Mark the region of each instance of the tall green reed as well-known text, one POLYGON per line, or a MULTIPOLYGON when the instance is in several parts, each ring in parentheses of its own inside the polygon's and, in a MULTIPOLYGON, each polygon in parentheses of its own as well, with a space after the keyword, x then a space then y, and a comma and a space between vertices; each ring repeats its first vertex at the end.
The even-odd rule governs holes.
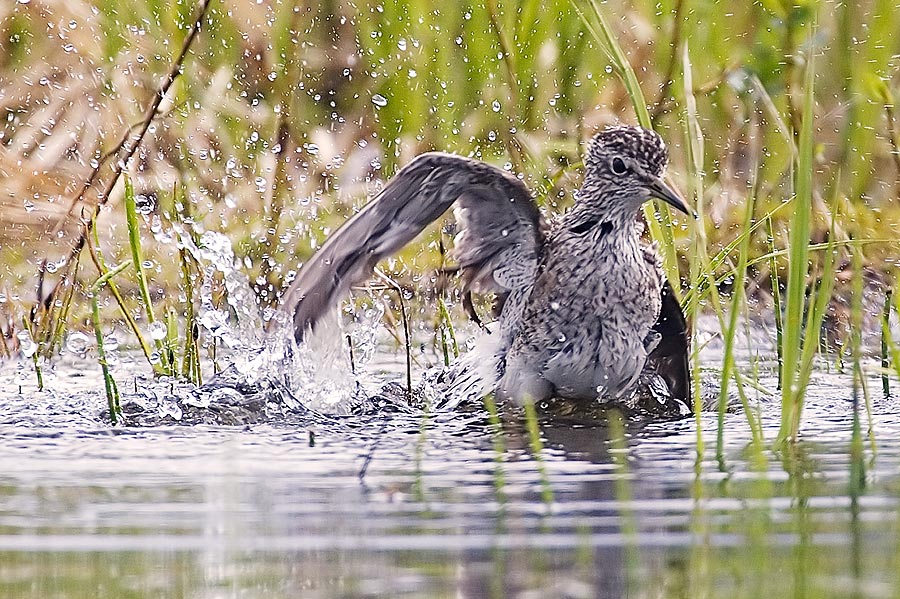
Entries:
POLYGON ((887 304, 890 297, 889 305, 885 310, 882 321, 882 336, 883 342, 887 347, 887 351, 889 355, 889 365, 897 376, 900 377, 900 347, 893 337, 890 326, 889 314, 892 310, 895 314, 900 313, 900 293, 896 287, 900 282, 895 280, 894 288, 888 290, 886 300, 887 304))
MULTIPOLYGON (((777 447, 797 440, 801 422, 804 401, 818 345, 818 336, 833 289, 835 266, 833 253, 834 239, 826 245, 830 251, 826 251, 818 283, 810 288, 808 283, 813 196, 814 150, 813 124, 814 120, 815 58, 811 54, 807 61, 801 131, 799 136, 794 185, 793 212, 789 237, 789 259, 783 325, 783 358, 781 372, 782 390, 781 422, 776 442, 777 447), (807 298, 807 288, 811 289, 807 298)), ((832 220, 832 235, 834 231, 835 216, 832 220)), ((832 205, 837 206, 836 195, 832 205)))
MULTIPOLYGON (((756 456, 762 456, 762 431, 756 415, 751 408, 745 392, 739 370, 735 366, 734 345, 743 298, 743 291, 747 269, 748 249, 755 203, 756 187, 754 174, 754 183, 747 198, 744 214, 742 234, 732 243, 738 245, 739 258, 737 267, 732 271, 733 289, 729 316, 726 320, 724 303, 719 294, 717 283, 708 281, 714 271, 707 249, 708 243, 704 219, 698 219, 694 227, 694 240, 691 265, 691 291, 687 301, 687 313, 692 320, 697 317, 702 300, 708 297, 718 319, 722 332, 725 346, 722 362, 722 370, 717 409, 716 455, 720 465, 724 468, 724 428, 730 380, 734 379, 751 433, 756 456)), ((699 121, 692 79, 692 66, 687 42, 682 48, 683 88, 685 111, 685 133, 692 195, 696 198, 698 212, 703 213, 704 199, 703 173, 704 137, 699 121)), ((694 413, 697 423, 698 455, 702 455, 704 448, 700 423, 701 404, 702 400, 699 377, 695 376, 694 387, 694 413)), ((693 354, 694 370, 699 372, 699 351, 695 350, 693 354)))

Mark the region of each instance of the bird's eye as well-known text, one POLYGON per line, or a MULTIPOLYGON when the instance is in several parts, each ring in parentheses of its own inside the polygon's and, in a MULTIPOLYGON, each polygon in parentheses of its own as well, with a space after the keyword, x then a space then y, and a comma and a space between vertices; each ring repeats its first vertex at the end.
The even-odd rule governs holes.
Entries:
POLYGON ((615 174, 619 175, 623 175, 629 170, 623 160, 619 157, 615 157, 612 162, 612 169, 615 174))

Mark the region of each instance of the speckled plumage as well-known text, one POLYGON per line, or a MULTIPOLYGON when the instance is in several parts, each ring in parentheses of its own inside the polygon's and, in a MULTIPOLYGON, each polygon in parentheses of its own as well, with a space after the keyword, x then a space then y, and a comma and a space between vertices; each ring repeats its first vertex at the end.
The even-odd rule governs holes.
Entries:
POLYGON ((632 127, 609 128, 592 139, 585 159, 586 175, 575 206, 562 216, 545 238, 543 257, 533 286, 514 300, 523 304, 506 317, 518 320, 515 334, 505 354, 505 367, 498 387, 501 394, 516 399, 526 398, 537 401, 554 396, 575 399, 594 397, 618 398, 633 388, 656 341, 650 332, 660 313, 663 276, 656 251, 640 242, 641 225, 635 219, 637 208, 652 195, 645 182, 648 177, 661 177, 666 165, 666 150, 658 134, 632 127), (612 160, 622 160, 626 170, 621 174, 614 172, 612 160))
POLYGON ((547 228, 524 184, 511 174, 473 160, 441 153, 424 154, 405 167, 366 208, 340 229, 301 271, 286 295, 284 309, 292 315, 298 341, 350 285, 368 276, 374 263, 403 246, 453 204, 460 227, 455 252, 467 289, 494 292, 505 298, 496 339, 488 356, 471 357, 455 370, 457 380, 467 380, 477 368, 486 388, 520 403, 558 397, 583 401, 619 399, 633 391, 647 370, 658 370, 671 391, 689 400, 686 327, 680 308, 666 285, 655 249, 642 243, 636 215, 642 203, 655 196, 683 211, 690 211, 682 199, 661 181, 668 154, 659 135, 637 127, 609 127, 592 138, 585 157, 585 177, 574 206, 547 228))
POLYGON ((525 296, 514 339, 506 353, 506 368, 500 383, 500 392, 514 398, 529 397, 537 401, 554 395, 575 399, 601 395, 615 397, 633 384, 644 365, 648 352, 646 342, 660 311, 662 276, 657 260, 650 260, 639 244, 634 222, 603 232, 599 226, 582 235, 572 234, 566 227, 565 217, 549 236, 544 259, 533 287, 525 296))

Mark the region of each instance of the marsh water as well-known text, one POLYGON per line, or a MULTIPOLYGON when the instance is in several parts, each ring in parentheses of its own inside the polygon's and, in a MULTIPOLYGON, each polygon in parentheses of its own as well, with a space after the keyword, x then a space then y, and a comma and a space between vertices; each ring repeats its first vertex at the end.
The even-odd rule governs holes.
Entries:
MULTIPOLYGON (((187 417, 164 407, 166 395, 185 398, 177 384, 143 379, 146 367, 133 355, 115 368, 127 409, 129 398, 160 397, 156 422, 113 427, 105 420, 103 385, 95 362, 68 355, 45 374, 46 389, 38 392, 29 361, 5 363, 0 371, 0 594, 12 598, 92 597, 894 597, 900 595, 900 538, 898 524, 900 481, 900 422, 893 399, 883 397, 880 380, 869 380, 875 447, 865 444, 865 486, 853 492, 850 444, 852 420, 850 376, 824 367, 812 378, 800 444, 789 454, 753 451, 746 416, 739 410, 725 415, 723 455, 715 456, 717 414, 660 422, 608 420, 590 423, 541 419, 538 426, 543 449, 536 448, 516 414, 492 421, 483 411, 368 410, 363 413, 298 409, 237 424, 186 423, 187 417), (698 434, 705 446, 698 460, 698 434)), ((750 398, 770 443, 777 431, 779 410, 771 362, 756 365, 750 398)), ((397 377, 396 367, 370 366, 371 376, 397 377)))

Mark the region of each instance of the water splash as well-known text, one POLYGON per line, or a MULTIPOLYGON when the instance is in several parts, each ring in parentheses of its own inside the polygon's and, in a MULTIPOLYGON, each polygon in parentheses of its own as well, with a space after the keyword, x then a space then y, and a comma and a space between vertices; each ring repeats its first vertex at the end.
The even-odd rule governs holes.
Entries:
MULTIPOLYGON (((286 315, 278 311, 267 311, 265 320, 247 275, 240 270, 229 239, 221 233, 208 231, 201 236, 198 244, 194 244, 189 235, 180 234, 179 241, 202 266, 203 280, 200 291, 199 323, 216 339, 220 341, 230 350, 226 372, 213 384, 200 392, 205 396, 199 402, 206 405, 221 399, 234 399, 232 391, 253 392, 268 389, 277 401, 264 400, 267 411, 281 413, 307 408, 329 412, 345 412, 360 399, 359 369, 354 377, 336 311, 299 347, 295 342, 286 315), (217 307, 213 300, 214 280, 220 274, 227 293, 228 310, 217 307)), ((356 336, 363 351, 357 358, 356 367, 362 368, 374 351, 374 324, 356 328, 356 336)), ((380 312, 371 316, 377 322, 380 312)))

